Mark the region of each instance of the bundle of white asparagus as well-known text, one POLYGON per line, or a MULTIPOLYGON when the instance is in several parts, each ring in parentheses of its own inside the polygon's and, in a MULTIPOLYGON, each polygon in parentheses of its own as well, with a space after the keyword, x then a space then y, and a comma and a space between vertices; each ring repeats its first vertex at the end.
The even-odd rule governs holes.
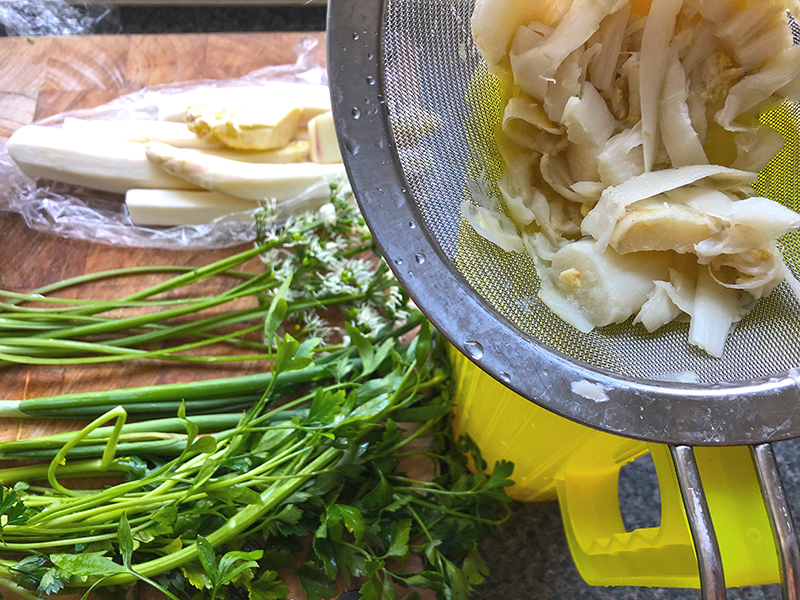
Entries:
POLYGON ((478 0, 472 19, 472 35, 491 72, 499 77, 504 91, 502 126, 496 137, 506 168, 498 183, 505 209, 479 185, 472 185, 473 202, 464 202, 463 214, 479 233, 506 250, 530 254, 541 282, 539 297, 553 312, 582 331, 634 318, 651 332, 678 318, 690 318, 689 342, 718 358, 733 325, 785 279, 797 294, 800 287, 785 265, 776 243, 778 237, 800 228, 800 215, 752 191, 757 174, 785 145, 781 135, 760 123, 759 116, 786 101, 800 99, 800 47, 793 45, 790 19, 800 5, 794 0, 478 0))
POLYGON ((332 119, 328 90, 325 86, 272 82, 255 87, 200 89, 170 96, 159 108, 159 120, 112 121, 65 118, 61 128, 32 125, 18 129, 6 144, 10 156, 26 175, 123 195, 134 225, 202 225, 227 214, 255 209, 264 201, 275 201, 279 212, 281 203, 302 196, 308 209, 329 199, 329 184, 341 181, 345 176, 332 119))

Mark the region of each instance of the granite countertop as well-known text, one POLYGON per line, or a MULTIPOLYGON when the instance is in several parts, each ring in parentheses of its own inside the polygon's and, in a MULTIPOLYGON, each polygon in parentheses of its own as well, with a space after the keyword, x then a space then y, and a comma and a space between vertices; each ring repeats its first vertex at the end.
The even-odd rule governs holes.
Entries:
POLYGON ((119 11, 119 19, 124 33, 179 33, 202 32, 299 31, 324 31, 326 26, 326 9, 325 5, 307 6, 246 6, 120 6, 119 11))
MULTIPOLYGON (((482 543, 482 552, 491 570, 489 580, 474 593, 474 600, 618 600, 697 599, 701 598, 699 590, 624 587, 606 588, 588 586, 578 575, 568 549, 557 503, 513 504, 511 517, 497 532, 482 543)), ((99 28, 99 32, 152 33, 240 31, 324 31, 326 10, 324 6, 302 6, 282 7, 252 6, 203 6, 189 7, 167 6, 124 6, 113 9, 108 22, 99 28)), ((630 528, 656 526, 659 519, 658 487, 651 461, 641 459, 623 470, 620 482, 620 500, 626 525, 630 528)), ((775 444, 793 514, 800 515, 800 439, 775 444)), ((728 590, 728 598, 738 600, 777 600, 781 597, 780 586, 773 585, 728 590)))

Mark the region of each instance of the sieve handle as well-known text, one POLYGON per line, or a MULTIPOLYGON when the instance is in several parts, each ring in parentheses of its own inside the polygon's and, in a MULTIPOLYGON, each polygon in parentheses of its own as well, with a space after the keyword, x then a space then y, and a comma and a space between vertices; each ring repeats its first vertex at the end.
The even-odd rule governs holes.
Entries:
POLYGON ((726 591, 721 556, 718 541, 714 530, 708 505, 694 452, 690 446, 670 446, 670 450, 697 555, 703 600, 726 600, 726 591))
POLYGON ((773 530, 774 537, 777 542, 780 558, 781 578, 784 600, 800 600, 800 543, 798 539, 797 531, 786 498, 772 444, 762 444, 751 447, 761 490, 773 530))

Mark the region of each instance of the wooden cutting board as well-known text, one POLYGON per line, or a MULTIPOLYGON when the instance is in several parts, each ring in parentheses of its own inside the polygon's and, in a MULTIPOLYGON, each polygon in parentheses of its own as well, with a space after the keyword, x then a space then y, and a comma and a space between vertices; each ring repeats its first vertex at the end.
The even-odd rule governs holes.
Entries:
MULTIPOLYGON (((292 47, 306 36, 317 40, 320 59, 324 61, 324 34, 256 33, 244 34, 111 35, 107 36, 24 38, 0 38, 0 141, 5 141, 18 127, 66 110, 95 107, 123 94, 153 85, 199 79, 223 79, 237 77, 264 66, 295 63, 296 55, 292 47)), ((173 251, 121 248, 66 239, 28 229, 19 216, 0 213, 0 290, 25 291, 69 277, 107 269, 139 265, 203 265, 241 251, 244 247, 213 251, 173 251)), ((108 366, 0 368, 0 399, 17 399, 65 393, 216 378, 265 370, 264 364, 250 363, 224 367, 130 362, 108 366)), ((0 441, 37 436, 78 427, 82 421, 1 419, 0 441)), ((140 279, 103 284, 76 294, 107 298, 120 297, 155 281, 140 279)), ((224 282, 210 282, 202 292, 221 291, 224 282)), ((255 260, 248 268, 260 269, 255 260)), ((4 592, 6 598, 17 599, 15 595, 4 592)))
MULTIPOLYGON (((293 46, 306 36, 317 40, 320 59, 324 61, 324 34, 272 33, 238 34, 103 35, 24 38, 0 38, 0 142, 22 125, 66 110, 95 107, 121 95, 152 85, 200 79, 223 79, 237 77, 269 65, 295 63, 296 55, 293 46)), ((214 251, 173 251, 121 248, 66 239, 28 229, 18 216, 0 212, 0 290, 27 291, 64 278, 111 268, 139 265, 202 265, 240 251, 243 247, 214 251)), ((20 367, 0 369, 0 399, 17 399, 90 390, 206 379, 261 370, 263 365, 253 363, 226 367, 123 363, 109 366, 71 368, 55 367, 20 367)), ((77 423, 5 420, 0 421, 0 441, 45 434, 64 427, 73 428, 77 423)), ((91 295, 109 298, 119 297, 140 288, 144 282, 140 279, 127 282, 119 281, 92 289, 91 295)))

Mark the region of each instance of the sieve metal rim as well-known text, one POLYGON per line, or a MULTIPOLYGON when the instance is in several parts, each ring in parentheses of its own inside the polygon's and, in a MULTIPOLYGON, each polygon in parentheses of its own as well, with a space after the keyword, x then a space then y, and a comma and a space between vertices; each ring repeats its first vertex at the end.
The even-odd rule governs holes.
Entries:
POLYGON ((540 344, 492 309, 464 280, 441 251, 431 235, 406 186, 391 129, 385 96, 382 51, 387 0, 331 0, 328 13, 328 64, 333 113, 346 170, 365 219, 384 257, 418 306, 453 345, 494 378, 527 399, 555 413, 585 425, 619 435, 670 444, 709 445, 753 444, 800 437, 800 373, 786 373, 756 381, 704 385, 651 381, 623 377, 573 360, 540 344), (422 265, 414 259, 419 254, 426 256, 422 265))

